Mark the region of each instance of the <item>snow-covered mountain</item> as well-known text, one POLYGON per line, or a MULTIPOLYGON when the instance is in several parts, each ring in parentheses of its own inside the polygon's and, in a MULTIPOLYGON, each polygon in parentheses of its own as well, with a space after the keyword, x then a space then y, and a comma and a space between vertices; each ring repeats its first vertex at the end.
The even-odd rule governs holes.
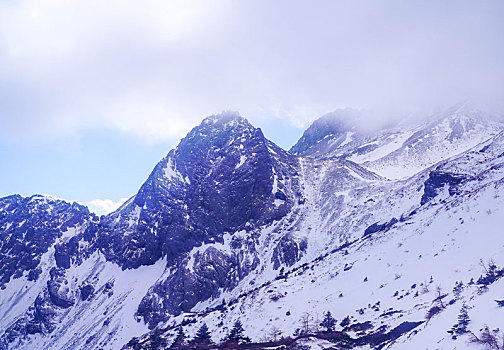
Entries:
POLYGON ((209 117, 192 130, 155 168, 138 193, 111 214, 97 218, 84 207, 40 196, 28 198, 13 196, 0 199, 1 274, 0 309, 0 349, 78 349, 163 348, 172 343, 180 326, 190 339, 205 322, 215 343, 219 343, 239 319, 254 348, 341 348, 465 348, 478 345, 468 343, 470 329, 477 337, 487 324, 490 333, 504 321, 504 313, 495 300, 503 299, 500 276, 504 275, 504 242, 499 231, 503 222, 504 142, 503 125, 481 112, 455 109, 421 123, 403 124, 373 132, 362 132, 347 119, 356 111, 335 112, 316 121, 288 153, 266 139, 261 131, 234 112, 209 117), (333 333, 321 332, 319 325, 327 310, 338 320, 333 333), (470 320, 466 328, 459 322, 462 306, 470 320), (281 337, 292 337, 275 343, 281 337))
POLYGON ((497 134, 502 128, 502 123, 490 115, 479 110, 457 106, 419 122, 409 122, 377 130, 363 129, 350 121, 357 119, 366 112, 353 110, 338 110, 324 116, 316 121, 307 129, 298 143, 291 148, 290 152, 300 156, 323 157, 336 156, 351 160, 389 179, 405 179, 438 162, 468 150, 492 136, 497 134))

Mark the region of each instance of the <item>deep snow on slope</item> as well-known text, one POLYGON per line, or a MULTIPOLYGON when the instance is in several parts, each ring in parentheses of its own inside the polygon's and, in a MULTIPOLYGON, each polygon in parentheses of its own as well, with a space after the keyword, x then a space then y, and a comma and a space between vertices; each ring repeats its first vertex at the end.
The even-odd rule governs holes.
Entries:
POLYGON ((104 256, 96 252, 81 265, 70 268, 66 274, 68 292, 81 290, 72 308, 64 310, 56 309, 56 316, 53 320, 55 327, 50 336, 35 335, 26 339, 22 338, 8 346, 18 346, 23 349, 72 349, 79 348, 98 349, 118 349, 133 336, 138 336, 148 331, 147 326, 135 317, 137 306, 149 288, 162 274, 166 265, 166 260, 159 260, 154 266, 144 266, 137 269, 122 271, 120 267, 110 262, 106 262, 104 256), (84 297, 82 286, 94 285, 91 295, 84 297))

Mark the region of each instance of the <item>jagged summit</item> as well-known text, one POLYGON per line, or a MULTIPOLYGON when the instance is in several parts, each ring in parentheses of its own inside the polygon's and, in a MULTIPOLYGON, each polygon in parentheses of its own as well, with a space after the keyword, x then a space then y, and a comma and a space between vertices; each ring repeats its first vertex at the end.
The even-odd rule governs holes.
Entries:
POLYGON ((245 124, 250 125, 247 119, 241 116, 239 112, 235 111, 225 111, 205 118, 200 125, 201 126, 210 124, 216 126, 235 126, 239 124, 245 124))
MULTIPOLYGON (((245 132, 252 132, 257 130, 254 126, 250 124, 248 120, 240 115, 238 112, 230 111, 226 111, 219 114, 213 115, 206 118, 197 126, 192 129, 182 141, 196 137, 201 138, 207 138, 217 134, 226 134, 230 137, 245 132)), ((183 146, 185 142, 181 142, 178 146, 183 146)))

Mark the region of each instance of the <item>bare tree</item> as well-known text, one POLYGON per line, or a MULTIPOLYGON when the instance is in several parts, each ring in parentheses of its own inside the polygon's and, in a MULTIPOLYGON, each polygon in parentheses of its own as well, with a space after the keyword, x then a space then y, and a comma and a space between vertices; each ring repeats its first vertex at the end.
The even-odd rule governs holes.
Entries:
POLYGON ((320 331, 319 323, 320 325, 319 315, 317 311, 315 314, 313 327, 313 331, 317 333, 320 331))
POLYGON ((441 288, 439 285, 436 289, 436 295, 437 295, 433 302, 438 302, 440 307, 443 309, 446 307, 445 302, 444 304, 443 299, 448 295, 447 293, 443 293, 441 288))
POLYGON ((429 293, 429 291, 428 282, 424 281, 425 282, 421 284, 422 288, 421 289, 421 293, 424 294, 429 293))
POLYGON ((435 305, 431 307, 428 311, 426 315, 426 319, 428 323, 429 322, 431 318, 443 311, 446 307, 446 305, 443 300, 448 294, 447 293, 443 293, 441 288, 439 285, 436 289, 436 296, 432 302, 435 305))
POLYGON ((480 259, 480 261, 479 262, 486 274, 490 273, 489 272, 489 271, 486 266, 483 260, 484 259, 480 259))
POLYGON ((302 314, 300 322, 301 322, 301 325, 300 334, 304 335, 309 333, 310 331, 310 321, 311 317, 310 313, 306 312, 302 314))
POLYGON ((499 335, 497 331, 492 331, 486 326, 479 336, 478 336, 471 332, 471 338, 469 342, 484 345, 491 349, 496 349, 500 350, 504 349, 504 335, 502 336, 502 340, 499 339, 499 335))
POLYGON ((274 341, 272 342, 275 342, 281 339, 282 332, 281 331, 278 327, 275 326, 274 325, 270 331, 270 339, 274 341))

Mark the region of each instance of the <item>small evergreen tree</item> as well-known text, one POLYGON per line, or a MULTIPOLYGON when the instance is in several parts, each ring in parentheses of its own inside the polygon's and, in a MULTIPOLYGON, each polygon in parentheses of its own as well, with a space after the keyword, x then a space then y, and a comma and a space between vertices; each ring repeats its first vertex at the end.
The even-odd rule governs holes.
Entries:
POLYGON ((169 349, 183 349, 183 348, 185 344, 185 335, 182 327, 179 327, 178 330, 176 337, 169 349))
POLYGON ((243 332, 244 332, 243 326, 240 320, 237 320, 234 324, 233 328, 231 330, 226 338, 227 342, 228 341, 239 343, 244 342, 249 342, 250 340, 248 337, 244 336, 243 332))
POLYGON ((127 344, 128 347, 134 350, 140 350, 141 348, 140 343, 138 338, 135 337, 131 339, 127 344))
POLYGON ((454 287, 453 289, 453 293, 456 298, 459 298, 461 293, 463 290, 464 286, 462 281, 458 282, 456 282, 454 287))
POLYGON ((460 334, 468 333, 467 327, 470 321, 468 314, 468 308, 466 304, 463 304, 463 305, 458 316, 458 323, 453 326, 452 327, 452 328, 448 333, 452 334, 452 338, 455 339, 457 338, 457 335, 462 335, 460 334))
POLYGON ((327 333, 333 332, 336 324, 336 321, 332 316, 329 310, 324 316, 324 318, 322 322, 320 324, 321 327, 325 328, 327 333))
POLYGON ((347 316, 340 322, 340 326, 344 328, 349 325, 351 321, 349 316, 347 316))
POLYGON ((158 328, 156 328, 153 332, 153 333, 150 337, 150 347, 153 349, 157 349, 164 348, 166 345, 166 339, 161 336, 162 333, 160 329, 158 328))
POLYGON ((458 332, 456 332, 460 334, 464 333, 467 333, 467 327, 470 321, 468 314, 468 308, 466 304, 463 304, 463 305, 458 316, 458 332))
POLYGON ((204 322, 197 332, 195 336, 194 340, 198 342, 206 342, 210 343, 211 341, 211 335, 207 326, 204 322))

